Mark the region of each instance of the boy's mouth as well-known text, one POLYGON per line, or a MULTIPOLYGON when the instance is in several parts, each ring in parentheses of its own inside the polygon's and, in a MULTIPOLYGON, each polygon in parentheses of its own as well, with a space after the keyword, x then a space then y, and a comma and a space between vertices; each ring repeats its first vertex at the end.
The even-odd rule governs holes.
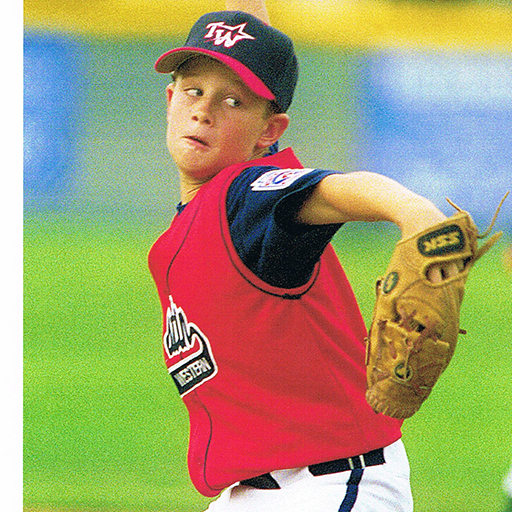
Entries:
POLYGON ((205 147, 209 146, 208 145, 206 141, 197 136, 190 135, 183 137, 187 140, 191 142, 199 145, 205 147))

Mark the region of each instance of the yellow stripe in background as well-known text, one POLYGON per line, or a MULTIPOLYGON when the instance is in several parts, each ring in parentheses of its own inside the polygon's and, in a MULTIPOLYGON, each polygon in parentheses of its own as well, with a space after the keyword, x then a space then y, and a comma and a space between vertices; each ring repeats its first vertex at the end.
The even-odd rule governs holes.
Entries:
MULTIPOLYGON (((491 3, 483 4, 464 2, 448 3, 434 0, 421 2, 411 2, 395 0, 269 0, 267 4, 273 24, 288 34, 297 42, 367 47, 448 47, 459 48, 512 50, 512 8, 491 3)), ((168 1, 154 0, 25 0, 24 6, 25 26, 30 29, 61 31, 94 36, 173 36, 187 33, 189 28, 202 13, 223 9, 223 2, 211 0, 168 1)))

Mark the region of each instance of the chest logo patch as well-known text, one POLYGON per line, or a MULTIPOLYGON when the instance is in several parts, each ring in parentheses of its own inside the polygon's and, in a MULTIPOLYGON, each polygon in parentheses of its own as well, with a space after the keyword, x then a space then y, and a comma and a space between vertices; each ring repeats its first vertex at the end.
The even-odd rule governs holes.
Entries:
POLYGON ((182 397, 216 375, 218 369, 212 354, 209 340, 194 323, 189 322, 183 310, 174 303, 172 296, 169 296, 170 304, 167 310, 166 319, 166 330, 163 337, 163 344, 169 373, 177 387, 182 397))
POLYGON ((254 191, 264 191, 279 190, 287 188, 299 178, 313 171, 314 169, 307 168, 305 169, 280 169, 267 172, 262 175, 251 184, 251 189, 254 191))

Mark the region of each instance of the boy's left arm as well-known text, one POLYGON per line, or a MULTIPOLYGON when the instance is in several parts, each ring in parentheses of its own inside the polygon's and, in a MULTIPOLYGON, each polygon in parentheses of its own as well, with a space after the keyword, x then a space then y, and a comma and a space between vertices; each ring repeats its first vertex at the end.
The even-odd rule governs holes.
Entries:
POLYGON ((372 322, 367 340, 367 401, 375 411, 392 417, 404 419, 413 415, 427 398, 438 379, 449 363, 454 352, 459 331, 460 307, 468 274, 474 264, 501 236, 498 232, 479 248, 478 239, 488 234, 480 235, 469 214, 452 204, 459 212, 448 219, 429 201, 388 178, 374 173, 356 172, 348 174, 336 174, 325 177, 318 185, 299 213, 298 220, 310 224, 339 223, 351 221, 392 221, 402 230, 402 239, 397 244, 385 274, 377 283, 377 298, 372 322))
MULTIPOLYGON (((375 222, 386 221, 394 223, 401 231, 402 239, 406 239, 421 231, 446 220, 446 216, 430 201, 406 188, 394 180, 376 173, 362 171, 342 174, 333 174, 326 177, 319 183, 310 197, 298 214, 298 220, 306 224, 335 224, 353 221, 375 222)), ((437 282, 457 274, 461 263, 450 261, 433 265, 428 269, 427 276, 430 281, 437 282)))
POLYGON ((298 220, 306 224, 319 224, 342 223, 353 221, 365 221, 369 222, 388 221, 397 225, 401 229, 403 239, 447 218, 432 202, 416 194, 392 179, 380 174, 362 171, 343 174, 333 174, 324 178, 318 185, 299 213, 298 220))

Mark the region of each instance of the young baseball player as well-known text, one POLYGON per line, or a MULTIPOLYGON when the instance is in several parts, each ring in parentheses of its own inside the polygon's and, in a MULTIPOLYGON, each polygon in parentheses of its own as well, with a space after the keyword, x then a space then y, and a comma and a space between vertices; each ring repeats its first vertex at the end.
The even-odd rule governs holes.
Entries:
MULTIPOLYGON (((290 38, 269 25, 263 0, 234 0, 226 4, 230 10, 203 15, 192 28, 185 45, 163 54, 156 63, 156 71, 173 75, 167 90, 167 146, 178 168, 182 198, 170 228, 156 241, 149 254, 149 264, 162 303, 164 357, 171 377, 187 407, 190 416, 189 471, 194 485, 204 496, 221 496, 209 506, 211 511, 394 512, 412 510, 408 462, 401 439, 401 421, 374 412, 365 399, 365 327, 356 300, 329 240, 348 221, 389 221, 398 225, 404 238, 446 218, 431 202, 383 176, 366 172, 347 173, 303 167, 290 148, 279 151, 277 143, 289 124, 288 111, 297 80, 297 61, 290 38)), ((430 279, 442 279, 457 269, 436 267, 430 279)))

